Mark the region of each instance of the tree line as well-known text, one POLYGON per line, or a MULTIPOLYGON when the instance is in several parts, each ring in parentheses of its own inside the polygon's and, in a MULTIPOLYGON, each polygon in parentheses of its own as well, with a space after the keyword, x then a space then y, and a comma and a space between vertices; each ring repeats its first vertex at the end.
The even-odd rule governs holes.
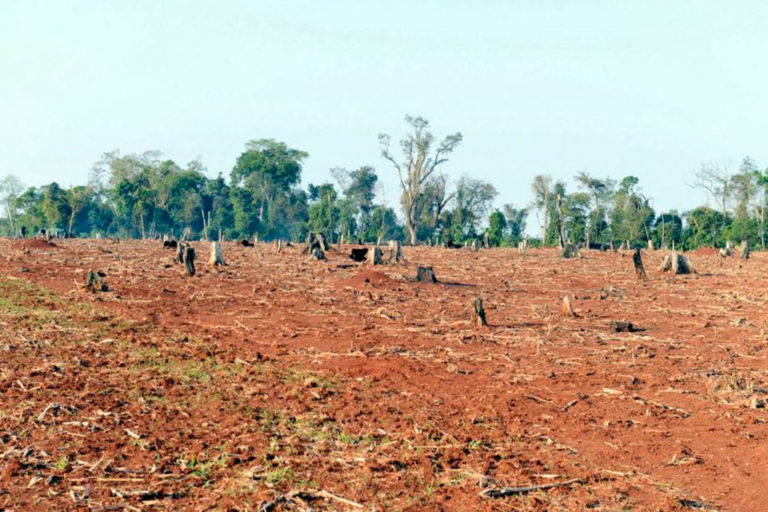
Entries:
POLYGON ((213 178, 199 160, 181 166, 156 151, 123 155, 117 150, 103 154, 90 171, 87 184, 65 188, 55 182, 38 187, 26 187, 13 174, 0 179, 0 233, 11 236, 45 230, 62 236, 85 237, 113 236, 149 238, 164 235, 199 237, 223 236, 229 239, 280 239, 303 240, 310 231, 323 231, 332 241, 373 242, 382 239, 396 239, 410 243, 461 245, 485 236, 492 245, 514 245, 526 237, 531 243, 551 246, 571 243, 597 247, 617 242, 642 247, 651 239, 656 247, 673 246, 684 249, 724 245, 726 240, 748 240, 754 246, 765 247, 768 170, 761 170, 747 157, 733 173, 726 165, 706 164, 696 173, 694 186, 707 193, 715 207, 704 205, 683 213, 673 210, 657 213, 641 190, 638 177, 598 178, 582 171, 575 176, 576 190, 568 191, 565 183, 545 174, 536 175, 531 185, 532 201, 523 208, 508 204, 492 209, 498 193, 493 184, 465 175, 452 182, 442 168, 463 140, 459 132, 437 139, 425 118, 406 116, 407 131, 394 148, 390 134, 379 135, 381 156, 399 180, 401 214, 377 199, 380 179, 374 166, 363 165, 355 169, 332 168, 328 182, 301 187, 301 174, 307 153, 270 138, 249 141, 226 177, 220 172, 213 178), (528 215, 535 214, 542 231, 536 236, 526 235, 528 215))

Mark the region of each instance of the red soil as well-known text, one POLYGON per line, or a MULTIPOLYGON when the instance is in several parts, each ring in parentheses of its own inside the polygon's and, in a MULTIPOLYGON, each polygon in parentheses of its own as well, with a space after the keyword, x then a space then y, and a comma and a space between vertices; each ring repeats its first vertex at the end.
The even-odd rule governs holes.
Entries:
POLYGON ((18 248, 29 249, 36 249, 49 250, 53 249, 58 248, 56 243, 41 239, 28 239, 24 240, 18 241, 13 245, 18 248))
MULTIPOLYGON (((47 287, 73 307, 88 304, 88 313, 73 313, 38 298, 34 303, 61 326, 26 327, 32 312, 0 305, 0 350, 6 347, 0 369, 0 506, 15 510, 64 510, 88 504, 69 497, 87 486, 94 504, 185 510, 258 510, 261 503, 295 489, 323 489, 376 510, 687 510, 701 506, 733 511, 764 511, 763 484, 768 471, 767 254, 755 253, 749 261, 688 254, 699 275, 673 276, 658 273, 662 251, 644 255, 650 281, 636 281, 631 259, 587 250, 583 260, 562 260, 554 250, 531 251, 524 258, 511 250, 461 251, 405 247, 408 264, 346 269, 347 256, 330 252, 330 262, 309 262, 291 247, 276 255, 266 244, 251 248, 224 244, 225 268, 215 271, 201 262, 198 275, 189 279, 159 243, 65 240, 57 252, 14 255, 0 261, 0 272, 47 287), (580 483, 497 500, 480 496, 483 487, 564 482, 573 477, 580 483), (89 269, 103 269, 112 292, 94 295, 81 289, 89 269), (469 301, 482 296, 490 325, 479 330, 468 323, 469 301), (418 265, 432 265, 442 284, 425 286, 411 281, 418 265), (564 294, 571 294, 578 318, 562 318, 558 310, 564 294), (200 462, 225 452, 225 461, 204 470, 188 461, 192 452, 200 462), (609 322, 628 319, 643 332, 613 333, 609 322), (192 363, 206 369, 205 378, 173 370, 192 363), (162 489, 165 494, 146 499, 127 490, 162 489), (72 407, 36 420, 49 403, 72 407), (36 476, 61 475, 60 484, 30 483, 36 476), (35 470, 26 446, 47 463, 35 470), (60 471, 51 468, 62 457, 71 462, 60 471)), ((355 509, 327 497, 311 503, 315 510, 355 509)), ((306 510, 310 505, 288 500, 275 510, 306 510)), ((0 241, 4 255, 18 242, 0 241)))

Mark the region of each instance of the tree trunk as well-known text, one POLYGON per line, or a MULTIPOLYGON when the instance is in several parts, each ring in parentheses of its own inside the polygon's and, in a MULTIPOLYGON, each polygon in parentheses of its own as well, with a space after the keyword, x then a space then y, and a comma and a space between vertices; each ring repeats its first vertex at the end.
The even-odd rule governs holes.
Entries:
POLYGON ((220 242, 213 242, 211 245, 211 252, 209 261, 210 265, 214 267, 221 266, 226 266, 224 259, 223 261, 221 246, 220 242))
POLYGON ((402 252, 402 248, 400 242, 397 240, 391 240, 388 242, 389 256, 389 263, 395 262, 397 263, 401 262, 405 262, 402 252))
POLYGON ((378 265, 382 265, 382 250, 378 247, 374 247, 368 251, 367 256, 367 263, 372 266, 378 265))
POLYGON ((647 275, 644 268, 642 261, 640 249, 639 248, 634 251, 633 257, 633 261, 636 274, 639 280, 647 280, 647 275))
POLYGON ((573 318, 577 317, 572 305, 571 299, 569 295, 565 295, 563 298, 561 310, 563 316, 573 318))
POLYGON ((483 305, 482 298, 478 297, 470 303, 472 310, 472 321, 476 326, 480 327, 487 326, 486 315, 483 305))
POLYGON ((195 259, 195 249, 190 245, 185 245, 183 253, 183 258, 187 273, 190 277, 195 275, 195 271, 194 261, 195 259))
POLYGON ((417 273, 416 280, 420 282, 437 283, 437 279, 434 273, 433 267, 417 267, 417 273))

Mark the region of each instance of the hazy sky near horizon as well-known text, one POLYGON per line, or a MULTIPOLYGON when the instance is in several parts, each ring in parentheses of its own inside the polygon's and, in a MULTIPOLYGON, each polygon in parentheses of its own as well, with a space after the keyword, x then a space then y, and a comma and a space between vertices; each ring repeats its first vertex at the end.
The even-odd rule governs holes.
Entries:
POLYGON ((465 140, 443 169, 456 180, 463 174, 491 181, 499 191, 498 203, 528 204, 533 175, 546 173, 569 182, 582 169, 597 177, 635 175, 656 209, 686 209, 705 202, 704 194, 687 187, 701 162, 726 162, 735 170, 746 154, 763 167, 768 166, 768 31, 768 3, 757 1, 636 2, 594 1, 324 1, 84 1, 0 0, 0 175, 15 174, 28 185, 86 183, 89 168, 105 152, 117 148, 123 153, 157 150, 181 164, 199 157, 212 174, 229 172, 248 139, 274 138, 310 153, 303 172, 303 185, 331 180, 329 168, 374 165, 383 181, 386 202, 396 205, 398 193, 394 171, 379 155, 377 134, 387 131, 396 141, 405 131, 404 114, 425 116, 438 137, 461 130, 465 140))

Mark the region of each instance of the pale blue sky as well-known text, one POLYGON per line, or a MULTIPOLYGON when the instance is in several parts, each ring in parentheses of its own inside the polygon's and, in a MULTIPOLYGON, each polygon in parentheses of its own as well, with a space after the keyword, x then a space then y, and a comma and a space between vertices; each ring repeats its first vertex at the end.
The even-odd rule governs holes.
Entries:
POLYGON ((527 204, 533 175, 544 172, 568 180, 581 169, 601 177, 634 174, 657 208, 690 208, 706 199, 686 186, 702 161, 730 161, 735 169, 743 156, 750 155, 763 167, 768 166, 768 30, 768 2, 581 1, 546 2, 368 1, 60 1, 0 0, 0 175, 14 173, 27 184, 39 185, 55 180, 64 185, 85 183, 90 166, 106 151, 119 148, 123 153, 157 149, 181 164, 199 156, 212 173, 228 173, 248 139, 271 137, 308 152, 303 184, 328 180, 330 167, 373 164, 386 184, 386 201, 397 202, 395 173, 379 156, 377 134, 383 131, 398 139, 405 129, 404 114, 428 117, 437 136, 460 130, 466 138, 444 170, 456 178, 465 173, 494 182, 500 193, 497 203, 527 204))

